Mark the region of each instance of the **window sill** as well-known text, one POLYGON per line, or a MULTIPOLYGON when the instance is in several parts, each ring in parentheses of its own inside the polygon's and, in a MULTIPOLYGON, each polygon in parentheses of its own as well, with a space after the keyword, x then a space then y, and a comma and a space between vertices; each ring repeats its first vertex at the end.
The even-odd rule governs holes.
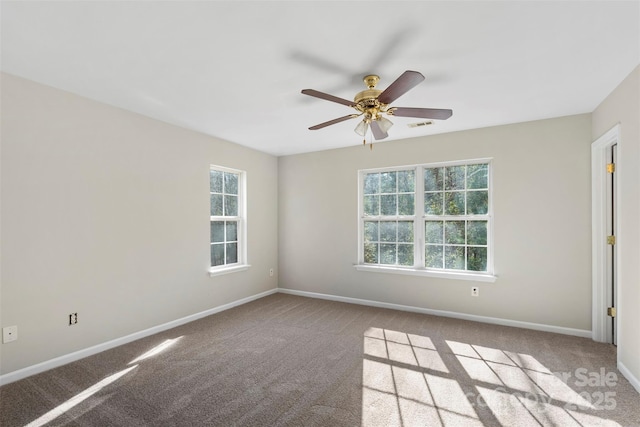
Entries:
POLYGON ((447 279, 487 282, 494 283, 498 277, 494 275, 478 273, 463 272, 437 271, 408 268, 385 266, 378 266, 357 264, 353 266, 359 271, 408 275, 442 278, 447 279))
POLYGON ((212 277, 227 274, 243 271, 248 270, 251 266, 247 264, 243 264, 241 265, 236 265, 228 267, 220 268, 210 268, 209 271, 209 276, 212 277))

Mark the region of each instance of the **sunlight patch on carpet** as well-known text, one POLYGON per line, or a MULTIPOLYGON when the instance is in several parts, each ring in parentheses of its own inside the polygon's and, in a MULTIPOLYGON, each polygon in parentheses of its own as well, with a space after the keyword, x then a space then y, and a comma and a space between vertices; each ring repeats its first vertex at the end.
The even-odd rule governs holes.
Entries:
POLYGON ((39 427, 48 423, 62 415, 77 405, 81 403, 107 386, 125 375, 137 367, 138 365, 133 366, 111 375, 73 397, 25 426, 26 427, 39 427))
POLYGON ((567 384, 567 378, 573 377, 578 387, 615 383, 615 377, 604 372, 589 373, 578 370, 573 373, 554 373, 532 356, 494 348, 447 340, 438 349, 429 337, 372 327, 364 333, 363 343, 362 400, 362 427, 426 425, 436 427, 459 425, 478 427, 484 426, 483 420, 492 425, 497 422, 503 426, 587 426, 620 427, 619 423, 586 412, 595 410, 615 408, 615 394, 589 389, 578 393, 567 384), (602 402, 598 403, 602 393, 602 402))
POLYGON ((157 355, 161 353, 178 342, 182 337, 182 336, 172 339, 168 339, 163 342, 155 347, 146 352, 130 362, 129 361, 129 365, 157 355))

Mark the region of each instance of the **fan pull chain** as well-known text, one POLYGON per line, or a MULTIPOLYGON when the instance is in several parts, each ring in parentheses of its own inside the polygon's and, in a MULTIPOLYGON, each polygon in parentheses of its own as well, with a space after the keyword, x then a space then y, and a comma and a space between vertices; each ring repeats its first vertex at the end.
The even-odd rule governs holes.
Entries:
MULTIPOLYGON (((373 148, 372 143, 373 138, 373 134, 371 134, 370 138, 370 142, 369 144, 371 152, 373 148)), ((363 147, 366 146, 367 141, 366 140, 366 132, 363 139, 363 147)))

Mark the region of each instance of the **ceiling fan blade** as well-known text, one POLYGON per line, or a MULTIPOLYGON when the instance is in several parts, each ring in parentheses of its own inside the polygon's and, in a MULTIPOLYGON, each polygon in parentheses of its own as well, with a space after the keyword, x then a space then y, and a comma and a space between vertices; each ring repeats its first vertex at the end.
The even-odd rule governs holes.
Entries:
POLYGON ((300 93, 307 95, 334 102, 338 103, 352 107, 356 105, 354 102, 328 94, 311 89, 304 89, 300 93))
POLYGON ((451 109, 442 109, 420 108, 414 108, 396 107, 388 110, 387 113, 394 116, 405 117, 411 117, 433 119, 445 120, 452 116, 453 113, 451 109))
POLYGON ((359 114, 351 114, 346 116, 345 116, 328 121, 311 127, 310 126, 309 130, 316 130, 335 124, 354 118, 359 116, 359 114))
POLYGON ((378 96, 378 101, 384 104, 389 104, 407 92, 425 79, 425 77, 419 72, 407 70, 378 96))
POLYGON ((382 130, 377 120, 373 120, 370 125, 373 135, 376 140, 380 140, 388 137, 388 133, 382 130))

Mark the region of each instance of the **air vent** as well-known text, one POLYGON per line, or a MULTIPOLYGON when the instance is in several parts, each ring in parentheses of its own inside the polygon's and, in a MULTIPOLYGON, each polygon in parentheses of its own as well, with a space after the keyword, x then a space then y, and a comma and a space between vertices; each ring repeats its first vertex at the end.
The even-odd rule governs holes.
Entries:
POLYGON ((431 125, 434 123, 431 121, 424 121, 426 122, 421 122, 409 124, 408 123, 408 127, 412 128, 421 127, 431 125))

